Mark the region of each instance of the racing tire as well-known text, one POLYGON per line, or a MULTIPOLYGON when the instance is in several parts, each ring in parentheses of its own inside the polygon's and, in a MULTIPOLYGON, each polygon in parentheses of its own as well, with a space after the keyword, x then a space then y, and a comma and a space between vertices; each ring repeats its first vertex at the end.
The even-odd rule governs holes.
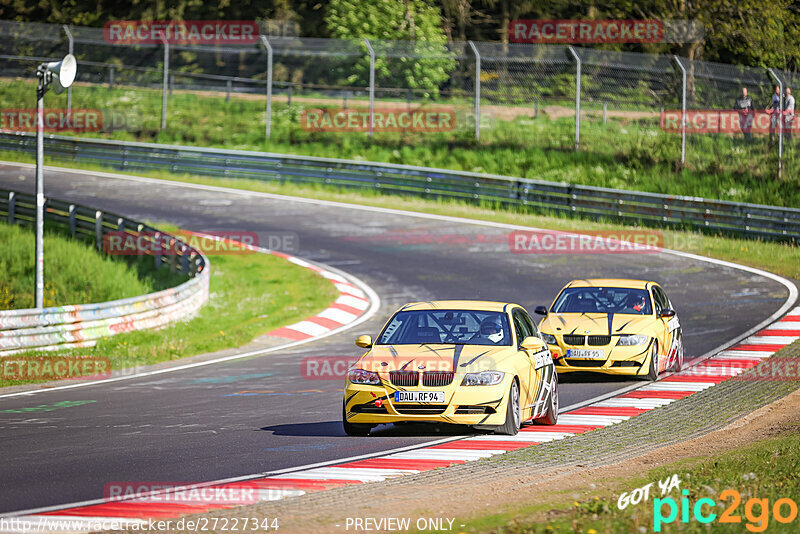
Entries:
POLYGON ((676 349, 676 353, 675 360, 670 370, 675 373, 679 372, 683 369, 684 359, 684 351, 683 347, 682 340, 679 340, 676 349))
POLYGON ((345 407, 343 402, 342 416, 342 420, 344 432, 349 436, 360 437, 364 437, 369 435, 372 425, 368 424, 364 424, 350 423, 347 420, 345 407))
POLYGON ((654 340, 651 346, 650 362, 649 371, 645 378, 647 380, 652 381, 656 381, 659 375, 658 362, 659 358, 658 353, 658 344, 656 340, 654 340))
POLYGON ((506 419, 505 424, 499 426, 495 429, 495 433, 506 435, 516 435, 519 431, 521 424, 521 414, 519 386, 515 378, 510 386, 506 414, 506 419))
POLYGON ((556 425, 558 418, 559 405, 558 390, 558 376, 554 371, 553 384, 553 390, 551 394, 550 401, 546 413, 541 417, 533 421, 538 424, 551 425, 556 425))

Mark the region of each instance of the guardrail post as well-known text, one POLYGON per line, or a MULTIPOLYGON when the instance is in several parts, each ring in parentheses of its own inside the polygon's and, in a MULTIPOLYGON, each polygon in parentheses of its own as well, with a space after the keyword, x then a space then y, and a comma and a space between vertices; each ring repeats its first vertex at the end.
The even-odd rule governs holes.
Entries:
POLYGON ((226 102, 230 102, 230 98, 232 89, 232 81, 229 77, 226 81, 226 102))
POLYGON ((169 85, 169 42, 165 39, 163 40, 164 46, 164 59, 163 70, 162 95, 161 131, 167 129, 167 104, 169 85))
POLYGON ((15 212, 16 192, 9 192, 8 197, 8 220, 9 224, 15 224, 15 212))
POLYGON ((95 226, 96 250, 102 250, 103 240, 103 211, 97 210, 95 214, 95 226))
POLYGON ((69 224, 70 236, 74 238, 76 234, 76 207, 74 204, 70 204, 68 209, 69 217, 69 224))
POLYGON ((686 113, 686 98, 687 76, 686 70, 680 59, 677 55, 673 55, 674 60, 681 71, 682 75, 682 82, 681 103, 682 109, 681 132, 682 141, 681 146, 681 166, 685 165, 686 141, 686 124, 687 120, 686 113))
POLYGON ((479 52, 473 41, 471 39, 468 43, 475 56, 475 104, 475 138, 478 142, 480 138, 480 118, 481 120, 480 103, 481 77, 481 57, 479 52))
POLYGON ((375 52, 370 42, 366 37, 363 40, 368 50, 370 55, 369 78, 369 134, 372 138, 374 131, 374 102, 375 80, 375 52))
POLYGON ((779 85, 780 97, 780 110, 773 110, 773 117, 777 114, 775 120, 777 125, 778 131, 779 152, 778 157, 778 179, 781 179, 782 175, 783 142, 783 130, 785 123, 783 119, 784 95, 784 89, 782 80, 777 75, 773 69, 769 67, 768 72, 779 85))
POLYGON ((162 237, 160 232, 156 232, 153 238, 155 242, 156 250, 154 257, 154 265, 156 270, 160 269, 162 264, 162 241, 161 237, 162 237))
MULTIPOLYGON (((68 53, 73 56, 74 48, 74 41, 73 36, 70 30, 68 25, 64 24, 62 27, 68 39, 68 53)), ((72 102, 72 84, 67 89, 67 116, 70 117, 71 116, 72 102)))
POLYGON ((266 138, 269 139, 271 135, 271 119, 272 107, 273 65, 273 49, 266 36, 262 35, 260 37, 266 49, 267 53, 267 82, 266 89, 267 94, 266 111, 266 138))
POLYGON ((581 88, 581 62, 580 58, 572 46, 567 48, 575 60, 576 64, 576 84, 575 107, 576 116, 575 121, 575 149, 578 150, 580 141, 580 110, 581 88))

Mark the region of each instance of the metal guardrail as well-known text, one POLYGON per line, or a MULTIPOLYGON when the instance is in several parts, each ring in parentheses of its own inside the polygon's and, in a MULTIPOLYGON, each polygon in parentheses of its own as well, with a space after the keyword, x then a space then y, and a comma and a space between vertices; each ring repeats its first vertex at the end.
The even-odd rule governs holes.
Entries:
MULTIPOLYGON (((156 170, 219 177, 320 184, 376 190, 386 193, 414 195, 430 198, 446 198, 474 202, 490 202, 522 207, 541 212, 578 215, 655 226, 669 226, 774 240, 800 242, 800 209, 705 199, 697 197, 675 196, 495 175, 403 165, 233 150, 67 137, 50 135, 45 137, 45 150, 48 158, 95 164, 133 172, 156 170)), ((0 150, 35 153, 35 135, 27 133, 1 133, 0 150)))
MULTIPOLYGON (((0 355, 11 354, 25 350, 57 349, 92 345, 100 338, 135 330, 161 327, 195 313, 207 301, 209 280, 208 261, 201 251, 188 245, 180 239, 144 224, 117 215, 62 201, 45 199, 45 226, 59 225, 67 229, 72 237, 93 240, 98 250, 107 250, 110 235, 119 240, 137 239, 137 252, 152 256, 156 268, 166 268, 189 275, 191 279, 175 287, 145 295, 101 303, 50 307, 43 310, 33 309, 0 310, 0 355)), ((0 189, 0 216, 10 224, 33 224, 35 220, 35 199, 33 195, 0 189)))

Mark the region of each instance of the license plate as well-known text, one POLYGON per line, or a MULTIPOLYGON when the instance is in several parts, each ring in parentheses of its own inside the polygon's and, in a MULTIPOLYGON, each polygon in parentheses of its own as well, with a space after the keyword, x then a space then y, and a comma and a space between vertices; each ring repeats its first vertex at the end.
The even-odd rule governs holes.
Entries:
POLYGON ((432 403, 445 404, 445 393, 442 391, 396 391, 394 394, 394 403, 432 403))
POLYGON ((593 349, 567 349, 567 354, 565 355, 569 358, 573 358, 596 359, 605 360, 606 358, 605 351, 601 350, 593 349))

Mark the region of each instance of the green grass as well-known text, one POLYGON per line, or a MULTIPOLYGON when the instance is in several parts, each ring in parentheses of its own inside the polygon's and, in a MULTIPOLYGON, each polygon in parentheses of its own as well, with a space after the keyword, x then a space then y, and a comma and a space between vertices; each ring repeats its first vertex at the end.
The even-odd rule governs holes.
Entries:
MULTIPOLYGON (((172 274, 165 270, 154 271, 150 262, 122 261, 102 255, 86 242, 70 239, 59 232, 47 230, 44 240, 44 306, 51 306, 99 302, 137 296, 177 285, 187 278, 172 274)), ((0 310, 34 308, 34 229, 0 223, 0 243, 4 244, 0 258, 0 310)))
MULTIPOLYGON (((95 347, 59 351, 58 356, 95 357, 108 357, 114 370, 168 361, 219 350, 238 347, 271 330, 301 320, 326 308, 338 295, 332 283, 314 272, 275 256, 257 253, 242 255, 215 255, 210 257, 211 271, 209 301, 194 318, 162 329, 137 331, 99 340, 95 347)), ((0 380, 0 387, 28 383, 20 380, 0 380)), ((31 351, 20 356, 50 357, 53 353, 38 353, 31 351)), ((78 279, 83 286, 88 278, 83 274, 78 279)), ((157 226, 168 231, 175 229, 164 225, 157 226)), ((147 292, 142 290, 133 295, 147 292)))
MULTIPOLYGON (((800 519, 782 525, 771 516, 774 501, 787 497, 797 504, 800 493, 800 428, 785 429, 783 434, 720 454, 675 462, 650 471, 642 476, 625 479, 595 480, 603 489, 586 493, 601 493, 591 497, 567 498, 563 493, 556 493, 538 505, 463 521, 456 520, 456 524, 465 524, 465 532, 496 532, 504 534, 570 532, 590 534, 603 533, 653 533, 655 499, 661 497, 657 481, 669 479, 675 473, 680 480, 680 490, 674 489, 665 496, 675 499, 679 512, 673 523, 663 525, 661 532, 671 533, 738 532, 758 531, 759 506, 753 506, 750 519, 744 514, 749 498, 768 499, 770 512, 765 531, 771 533, 797 533, 800 519), (651 482, 650 500, 618 510, 618 498, 624 492, 629 492, 651 482), (703 513, 713 512, 718 516, 708 527, 694 520, 692 512, 695 503, 702 498, 709 498, 718 504, 713 510, 703 505, 703 513), (741 503, 731 512, 741 518, 740 524, 722 524, 718 519, 733 501, 731 497, 720 498, 725 489, 736 490, 741 496, 741 503), (688 490, 689 522, 681 525, 681 490, 688 490)), ((663 515, 668 517, 669 505, 663 505, 663 515)), ((789 506, 783 505, 782 514, 789 515, 789 506)))
MULTIPOLYGON (((73 94, 74 108, 100 108, 124 113, 131 121, 132 131, 80 134, 120 139, 277 152, 419 165, 618 188, 787 206, 800 206, 800 164, 793 146, 787 146, 783 180, 777 180, 776 152, 763 137, 748 145, 728 136, 706 135, 690 136, 687 148, 687 165, 682 171, 675 171, 680 152, 680 137, 660 131, 657 116, 646 119, 610 119, 606 125, 594 115, 582 121, 581 151, 574 151, 574 118, 567 117, 551 120, 542 115, 536 118, 520 115, 512 120, 493 119, 488 105, 480 144, 474 141, 472 127, 465 122, 450 133, 377 133, 372 141, 363 133, 305 132, 300 126, 301 111, 308 105, 296 97, 290 107, 283 100, 273 105, 272 140, 265 140, 264 98, 235 96, 227 103, 222 96, 208 96, 178 91, 169 98, 168 130, 159 132, 161 97, 158 90, 77 85, 73 94)), ((14 81, 0 85, 0 99, 7 107, 30 107, 33 84, 26 81, 14 81)), ((48 109, 66 106, 66 94, 46 96, 48 109)), ((459 113, 468 111, 468 103, 457 100, 459 113)), ((331 106, 341 106, 341 102, 332 99, 331 106)), ((512 108, 520 112, 527 108, 512 108)))

